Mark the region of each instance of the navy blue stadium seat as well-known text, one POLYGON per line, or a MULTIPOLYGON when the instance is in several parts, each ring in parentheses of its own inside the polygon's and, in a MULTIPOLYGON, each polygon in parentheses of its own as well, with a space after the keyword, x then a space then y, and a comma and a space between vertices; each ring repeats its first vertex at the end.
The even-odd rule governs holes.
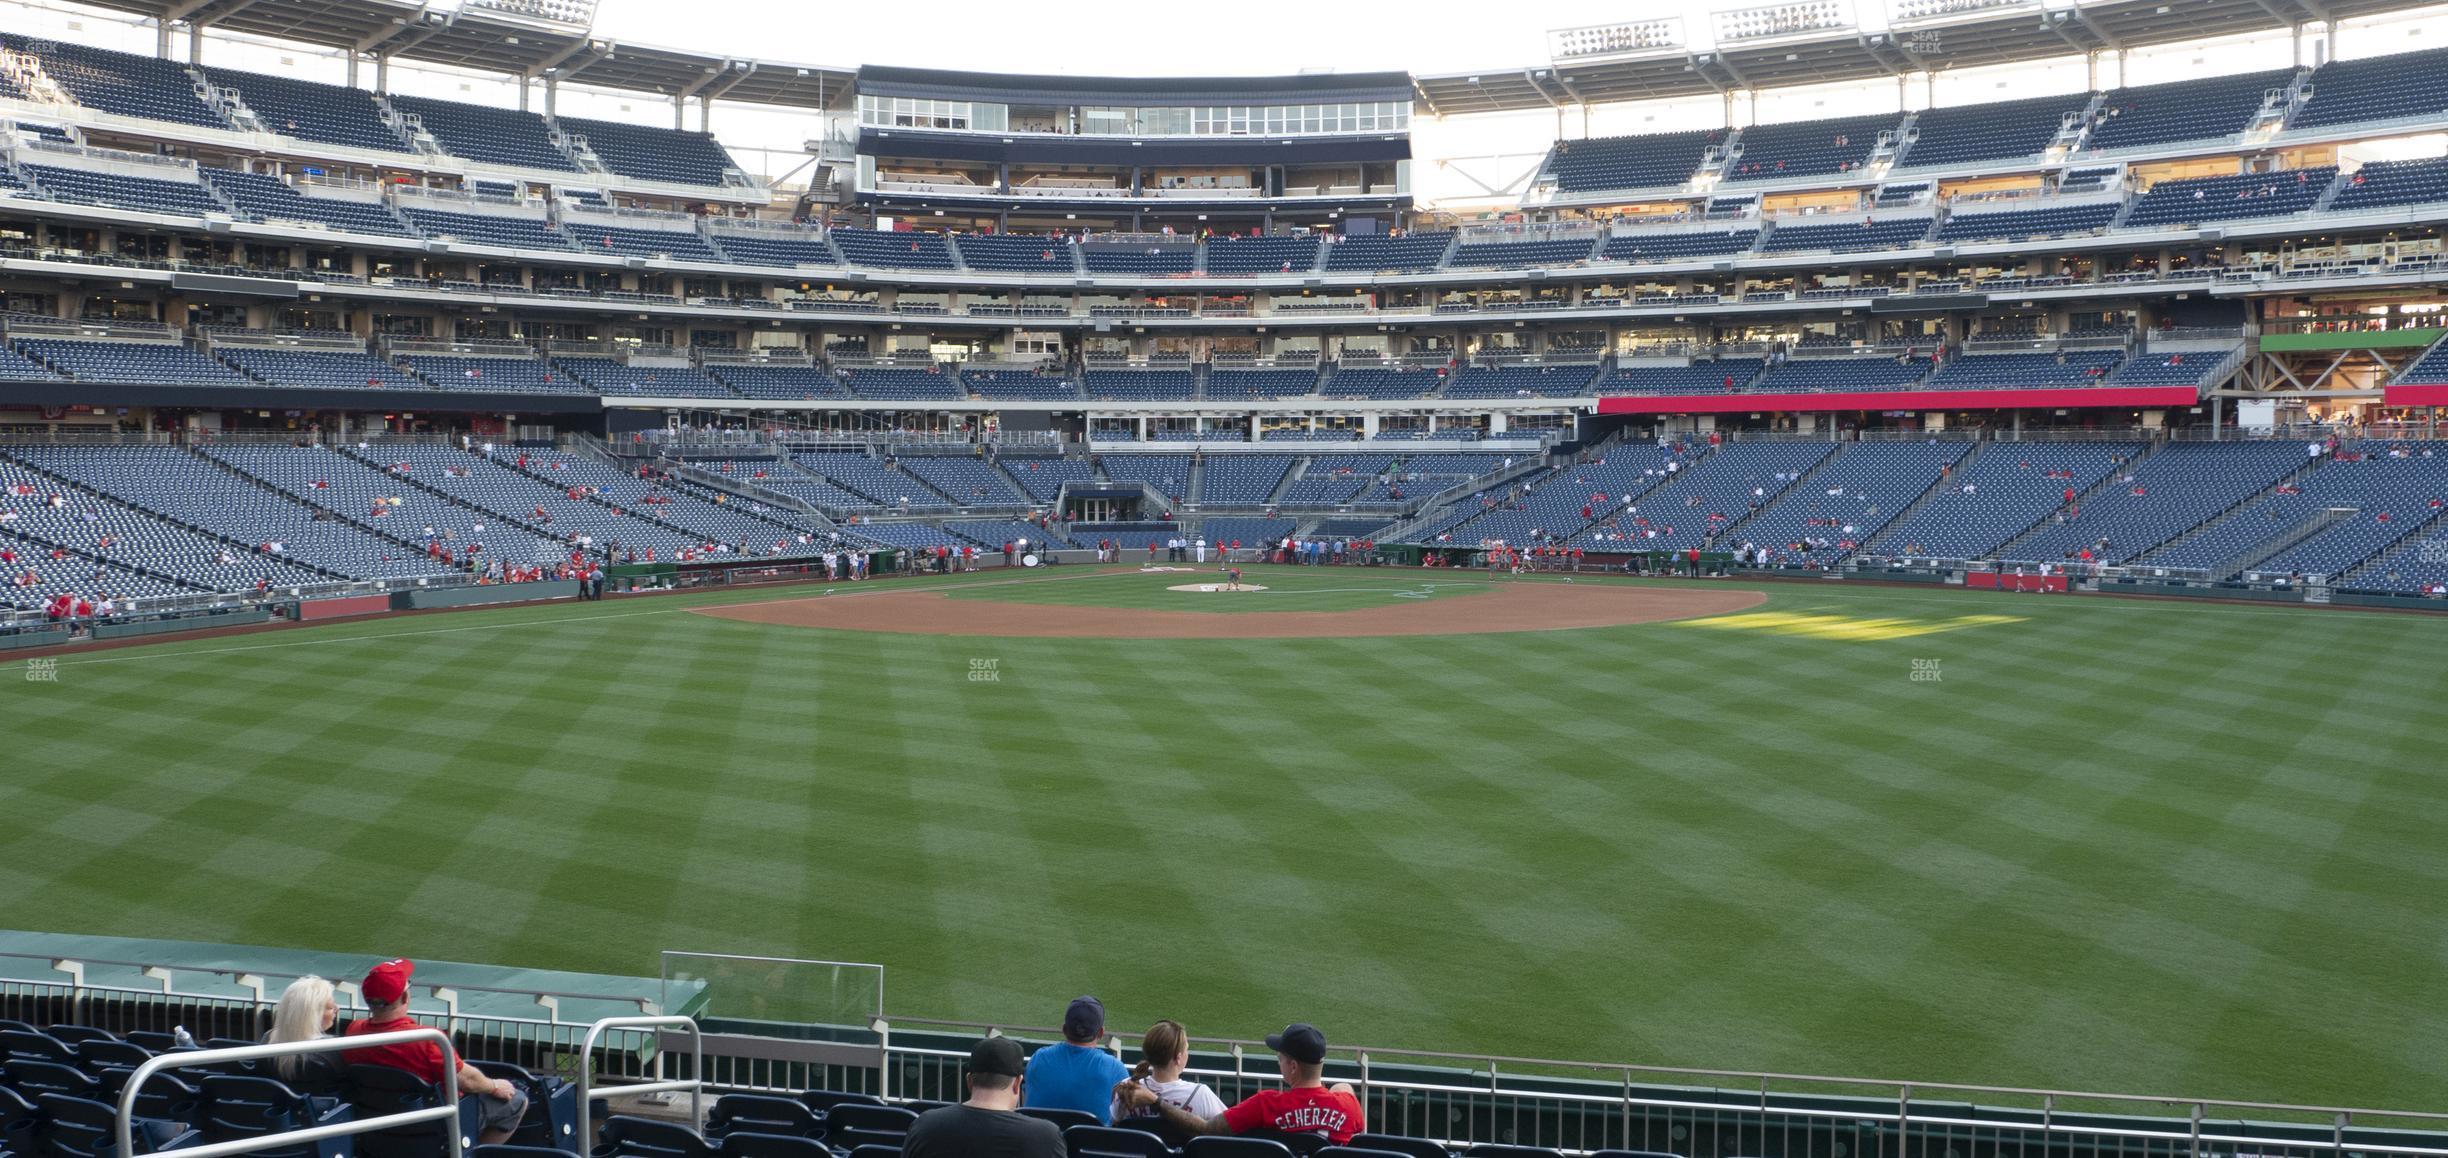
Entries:
POLYGON ((1682 185, 1694 175, 1708 149, 1724 142, 1728 135, 1722 128, 1679 132, 1560 141, 1551 147, 1543 169, 1559 191, 1566 194, 1682 185))
POLYGON ((1515 1145, 1483 1144, 1470 1147, 1463 1152, 1463 1158, 1564 1158, 1560 1151, 1551 1148, 1515 1145))
POLYGON ((1080 1110, 1050 1107, 1023 1107, 1019 1112, 1023 1115, 1051 1122, 1065 1131, 1075 1127, 1093 1127, 1100 1124, 1096 1116, 1080 1110))
POLYGON ((1754 125, 1741 131, 1739 156, 1726 166, 1724 178, 1728 183, 1844 174, 1859 170, 1866 163, 1881 134, 1893 131, 1901 119, 1896 113, 1770 125, 1754 125))
POLYGON ((311 196, 274 176, 207 167, 200 169, 200 176, 248 215, 260 221, 310 223, 338 231, 393 236, 407 236, 412 231, 379 199, 352 198, 337 194, 311 196))
POLYGON ((904 1108, 876 1104, 842 1103, 831 1107, 826 1111, 827 1141, 832 1147, 853 1149, 866 1145, 889 1145, 897 1148, 916 1119, 916 1114, 904 1108))
POLYGON ((415 118, 450 155, 472 160, 539 169, 576 171, 578 167, 554 142, 544 117, 530 112, 430 98, 392 94, 387 99, 397 112, 415 118))
POLYGON ((680 1124, 624 1115, 614 1115, 602 1121, 591 1154, 592 1158, 710 1158, 714 1153, 712 1146, 694 1130, 680 1124))
POLYGON ((1076 250, 1065 238, 1041 236, 989 234, 960 236, 954 241, 967 268, 980 271, 1055 274, 1069 274, 1077 271, 1076 250))
POLYGON ((1921 111, 1915 119, 1915 138, 1901 160, 1901 168, 1907 169, 2035 157, 2047 148, 2067 118, 2088 108, 2091 93, 2086 92, 1985 104, 1935 108, 1921 111))
POLYGON ((2310 128, 2434 115, 2448 110, 2448 89, 2438 82, 2448 71, 2448 50, 2433 50, 2326 63, 2312 74, 2313 96, 2292 120, 2290 128, 2310 128))
POLYGON ((829 1090, 811 1089, 797 1094, 795 1099, 818 1113, 828 1115, 837 1107, 854 1105, 881 1106, 885 1104, 878 1098, 869 1094, 829 1090))
POLYGON ((1263 1138, 1207 1135, 1188 1140, 1181 1152, 1184 1158, 1290 1158, 1295 1152, 1286 1142, 1263 1138))
POLYGON ((2092 233, 2104 231, 2122 207, 2116 202, 2039 209, 1981 213, 1965 212, 1955 214, 1939 226, 1936 236, 1938 242, 1975 241, 2009 241, 2092 233))
POLYGON ((1682 231, 1638 232, 1611 236, 1600 249, 1599 260, 1632 263, 1683 260, 1700 257, 1733 255, 1749 251, 1758 241, 1760 232, 1756 227, 1735 229, 1713 229, 1682 231))
POLYGON ((2386 206, 2448 202, 2448 159, 2433 158, 2421 160, 2369 163, 2350 176, 2330 205, 2332 211, 2346 211, 2386 206))
POLYGON ((2245 130, 2262 105, 2265 92, 2291 84, 2295 70, 2283 69, 2232 76, 2207 78, 2111 90, 2104 94, 2084 146, 2088 152, 2227 137, 2245 130))
POLYGON ((1309 271, 1316 266, 1320 242, 1313 234, 1210 238, 1205 245, 1206 271, 1211 275, 1283 274, 1309 271))
MULTIPOLYGON (((348 1106, 334 1102, 318 1104, 271 1078, 216 1075, 204 1077, 199 1088, 203 1095, 201 1120, 195 1123, 209 1143, 255 1138, 347 1121, 352 1114, 348 1106)), ((271 1158, 349 1158, 352 1148, 345 1137, 255 1151, 271 1158)))
POLYGON ((2161 181, 2133 203, 2123 223, 2128 229, 2149 226, 2186 226, 2218 221, 2291 215, 2309 209, 2319 200, 2338 173, 2334 165, 2266 173, 2161 181))
POLYGON ((391 126, 373 95, 363 90, 227 68, 207 67, 201 70, 214 87, 235 95, 269 131, 290 137, 368 150, 405 154, 413 152, 403 137, 391 126))
POLYGON ((69 167, 25 163, 20 171, 53 200, 105 207, 189 217, 228 212, 204 184, 179 177, 176 169, 163 169, 161 177, 141 177, 69 167))
POLYGON ((645 180, 716 187, 723 185, 726 172, 738 170, 736 162, 712 134, 628 123, 555 115, 554 122, 576 145, 580 140, 613 173, 645 180))
MULTIPOLYGON (((436 1105, 436 1087, 402 1070, 385 1066, 357 1064, 344 1067, 348 1082, 347 1100, 357 1117, 371 1118, 430 1108, 436 1105)), ((448 1129, 455 1128, 449 1120, 421 1122, 353 1135, 356 1158, 438 1158, 447 1151, 448 1129)), ((473 1099, 461 1098, 457 1128, 461 1130, 464 1144, 472 1144, 475 1135, 473 1099)))
POLYGON ((743 1131, 726 1135, 721 1141, 721 1154, 726 1158, 831 1158, 832 1152, 824 1142, 810 1136, 773 1134, 743 1131))
POLYGON ((509 1082, 528 1098, 528 1107, 522 1119, 505 1144, 559 1149, 573 1152, 580 1146, 575 1134, 577 1110, 575 1085, 557 1076, 540 1074, 513 1063, 487 1060, 468 1063, 489 1077, 509 1082))
POLYGON ((72 1066, 79 1062, 73 1046, 47 1033, 30 1030, 0 1031, 0 1063, 13 1063, 23 1061, 49 1062, 72 1066))
POLYGON ((71 43, 43 40, 37 53, 35 40, 17 34, 0 33, 0 44, 39 58, 43 71, 79 104, 99 111, 132 117, 219 129, 230 128, 229 121, 204 101, 194 80, 178 62, 105 50, 71 43))
POLYGON ((1364 1132, 1354 1135, 1350 1142, 1350 1147, 1398 1153, 1414 1158, 1449 1158, 1449 1152, 1435 1143, 1421 1138, 1364 1132))
POLYGON ((1452 233, 1408 233, 1400 235, 1341 236, 1324 246, 1324 270, 1331 272, 1399 272, 1435 269, 1454 238, 1452 233))
POLYGON ((53 1062, 16 1058, 0 1064, 0 1082, 29 1098, 52 1094, 81 1098, 98 1098, 106 1095, 106 1089, 97 1079, 69 1065, 53 1062))
POLYGON ((1092 1124, 1076 1124, 1064 1129, 1063 1137, 1070 1158, 1171 1158, 1174 1152, 1163 1139, 1152 1133, 1136 1128, 1105 1127, 1092 1124))

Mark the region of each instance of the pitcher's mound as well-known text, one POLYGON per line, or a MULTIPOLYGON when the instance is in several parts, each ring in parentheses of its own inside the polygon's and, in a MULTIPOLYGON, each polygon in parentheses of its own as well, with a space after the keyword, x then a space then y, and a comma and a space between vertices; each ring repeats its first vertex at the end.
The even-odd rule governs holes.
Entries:
POLYGON ((1200 583, 1170 586, 1168 590, 1182 592, 1207 593, 1240 593, 1266 591, 1268 587, 1262 585, 1242 584, 1237 587, 1221 583, 1200 583))

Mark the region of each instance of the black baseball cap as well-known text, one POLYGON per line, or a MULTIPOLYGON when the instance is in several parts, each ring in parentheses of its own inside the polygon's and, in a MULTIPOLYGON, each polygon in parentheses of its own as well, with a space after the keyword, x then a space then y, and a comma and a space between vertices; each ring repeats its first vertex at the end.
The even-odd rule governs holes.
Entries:
POLYGON ((1326 1037, 1315 1026, 1305 1023, 1292 1023, 1280 1033, 1266 1036, 1265 1043, 1270 1049, 1304 1064, 1320 1064, 1324 1059, 1326 1048, 1326 1037))
POLYGON ((998 1075, 1016 1078, 1022 1076, 1025 1066, 1024 1054, 1017 1042, 1007 1037, 992 1036, 980 1040, 970 1051, 966 1072, 976 1075, 998 1075))
POLYGON ((1082 996, 1071 1002, 1067 1008, 1062 1027, 1066 1038, 1073 1041, 1095 1040, 1103 1035, 1105 1024, 1105 1009, 1095 996, 1082 996))

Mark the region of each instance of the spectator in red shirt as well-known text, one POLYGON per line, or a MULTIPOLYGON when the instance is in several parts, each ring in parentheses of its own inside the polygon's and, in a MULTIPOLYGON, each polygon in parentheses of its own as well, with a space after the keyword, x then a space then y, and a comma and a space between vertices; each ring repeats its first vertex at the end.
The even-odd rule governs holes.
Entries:
MULTIPOLYGON (((359 988, 370 1008, 368 1015, 351 1023, 345 1035, 358 1036, 421 1028, 408 1014, 408 987, 415 965, 404 958, 374 965, 359 988)), ((478 1140, 483 1144, 505 1143, 518 1125, 527 1107, 527 1098, 510 1083, 492 1078, 461 1060, 455 1082, 461 1095, 479 1096, 483 1124, 478 1140)), ((342 1058, 351 1065, 377 1065, 400 1069, 429 1084, 438 1084, 444 1077, 445 1056, 438 1043, 423 1041, 346 1050, 342 1058)))
POLYGON ((1364 1113, 1353 1087, 1342 1082, 1328 1089, 1321 1076, 1327 1041, 1321 1031, 1307 1023, 1294 1023, 1278 1034, 1266 1037, 1266 1045, 1277 1052, 1279 1067, 1286 1089, 1264 1090, 1214 1116, 1203 1119, 1162 1101, 1155 1091, 1129 1080, 1114 1087, 1116 1104, 1134 1110, 1153 1109, 1171 1129, 1187 1136, 1223 1134, 1322 1138, 1330 1145, 1342 1146, 1365 1128, 1364 1113))

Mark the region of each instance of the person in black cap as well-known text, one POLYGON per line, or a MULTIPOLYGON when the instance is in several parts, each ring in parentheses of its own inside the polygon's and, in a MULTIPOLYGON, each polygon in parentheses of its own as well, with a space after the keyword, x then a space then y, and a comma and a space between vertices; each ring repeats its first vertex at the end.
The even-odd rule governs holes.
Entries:
POLYGON ((965 1069, 969 1098, 961 1104, 936 1108, 921 1115, 906 1135, 901 1151, 905 1158, 1064 1158, 1067 1152, 1058 1126, 1016 1112, 1022 1098, 1024 1062, 1020 1046, 1009 1038, 987 1037, 973 1046, 965 1069))
POLYGON ((1113 1088, 1128 1079, 1128 1070, 1116 1055, 1097 1046, 1104 1035, 1105 1011, 1099 999, 1084 995, 1069 1004, 1063 1022, 1064 1042, 1039 1048, 1028 1058, 1026 1107, 1073 1109, 1092 1114, 1101 1125, 1110 1125, 1113 1088))
POLYGON ((1134 1110, 1153 1108, 1169 1127, 1186 1135, 1220 1134, 1318 1137, 1335 1146, 1346 1145, 1353 1135, 1366 1129, 1363 1110, 1352 1086, 1341 1082, 1330 1088, 1322 1081, 1326 1042, 1323 1032, 1306 1023, 1295 1023, 1264 1041, 1275 1052, 1286 1089, 1262 1091, 1214 1116, 1203 1119, 1161 1101, 1154 1092, 1136 1083, 1121 1083, 1112 1092, 1117 1103, 1134 1110))

